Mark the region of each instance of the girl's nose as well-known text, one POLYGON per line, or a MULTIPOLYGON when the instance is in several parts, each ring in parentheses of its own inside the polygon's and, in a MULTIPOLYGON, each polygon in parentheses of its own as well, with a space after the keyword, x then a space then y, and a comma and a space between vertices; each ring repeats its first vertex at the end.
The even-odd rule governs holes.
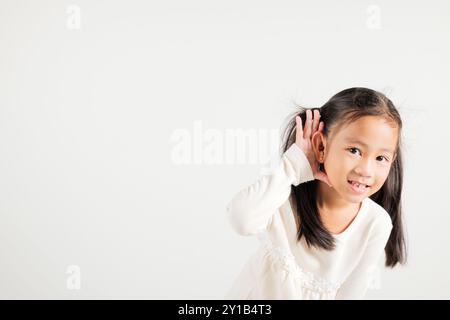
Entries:
POLYGON ((370 179, 372 176, 372 170, 371 166, 370 161, 361 161, 356 168, 355 171, 362 179, 370 179))

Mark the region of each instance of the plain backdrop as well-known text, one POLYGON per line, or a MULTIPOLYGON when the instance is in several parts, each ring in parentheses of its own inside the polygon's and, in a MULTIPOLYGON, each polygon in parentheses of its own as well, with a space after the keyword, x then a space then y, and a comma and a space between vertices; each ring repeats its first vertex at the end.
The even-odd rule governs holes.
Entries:
MULTIPOLYGON (((183 146, 188 155, 205 153, 213 137, 225 139, 227 130, 279 130, 286 116, 293 110, 293 101, 308 108, 322 106, 332 95, 348 87, 363 86, 384 92, 395 103, 403 119, 404 175, 403 209, 409 252, 408 265, 391 270, 382 270, 379 288, 368 291, 368 299, 450 299, 450 274, 448 176, 449 105, 450 1, 290 1, 206 0, 174 1, 0 0, 0 298, 63 299, 117 298, 130 299, 221 299, 257 245, 257 238, 236 235, 226 219, 225 205, 237 191, 258 179, 263 169, 263 163, 206 163, 202 157, 197 164, 192 157, 181 163, 174 156, 183 136, 192 142, 183 146)), ((239 152, 223 147, 225 153, 239 152)), ((268 146, 266 137, 259 145, 268 146)))

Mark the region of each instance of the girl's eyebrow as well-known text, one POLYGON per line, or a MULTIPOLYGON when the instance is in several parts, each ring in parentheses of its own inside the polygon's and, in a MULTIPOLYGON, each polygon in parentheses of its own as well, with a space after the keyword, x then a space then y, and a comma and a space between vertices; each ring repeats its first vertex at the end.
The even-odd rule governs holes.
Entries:
MULTIPOLYGON (((367 148, 368 148, 368 145, 365 143, 357 139, 352 138, 349 138, 345 140, 350 143, 354 143, 359 144, 367 148)), ((384 151, 394 154, 392 153, 395 153, 391 150, 386 148, 382 148, 379 150, 384 151)))

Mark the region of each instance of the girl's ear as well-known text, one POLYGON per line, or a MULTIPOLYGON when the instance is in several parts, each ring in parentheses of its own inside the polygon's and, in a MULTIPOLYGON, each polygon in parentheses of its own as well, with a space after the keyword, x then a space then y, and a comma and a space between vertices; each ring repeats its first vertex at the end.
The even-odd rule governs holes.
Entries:
POLYGON ((312 136, 311 138, 312 148, 315 156, 317 160, 321 163, 323 163, 324 155, 325 157, 326 143, 326 138, 323 134, 322 132, 316 131, 312 136))

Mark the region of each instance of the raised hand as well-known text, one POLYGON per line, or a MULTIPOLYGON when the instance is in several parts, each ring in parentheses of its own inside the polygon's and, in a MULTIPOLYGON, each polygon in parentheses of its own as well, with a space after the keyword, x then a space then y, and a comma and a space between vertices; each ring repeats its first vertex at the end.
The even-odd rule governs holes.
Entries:
POLYGON ((320 113, 318 110, 314 110, 314 120, 313 117, 312 112, 309 108, 306 112, 306 119, 304 129, 302 123, 300 116, 296 116, 296 145, 303 151, 307 158, 309 162, 312 169, 313 173, 315 179, 320 180, 326 183, 331 187, 332 186, 327 175, 323 172, 319 170, 319 163, 317 160, 313 151, 311 139, 312 135, 317 131, 323 131, 324 123, 320 121, 320 113))

